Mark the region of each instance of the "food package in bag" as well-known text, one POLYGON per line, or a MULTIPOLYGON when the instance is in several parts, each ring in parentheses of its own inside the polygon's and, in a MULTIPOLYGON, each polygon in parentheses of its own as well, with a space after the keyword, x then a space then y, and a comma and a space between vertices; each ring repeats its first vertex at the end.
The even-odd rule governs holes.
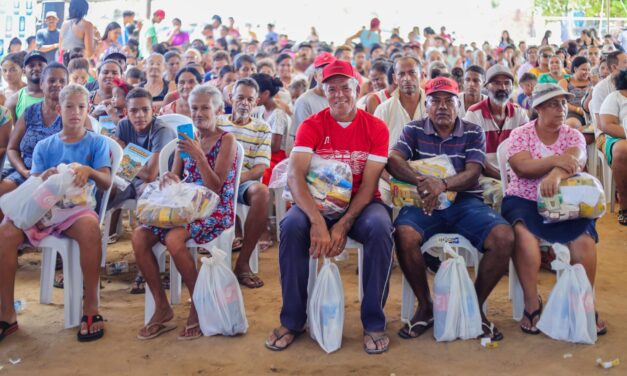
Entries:
POLYGON ((271 189, 276 189, 285 188, 287 185, 287 180, 289 161, 289 157, 276 165, 272 171, 271 177, 268 186, 271 189))
MULTIPOLYGON (((348 164, 338 161, 330 159, 326 159, 314 154, 311 161, 309 170, 306 176, 306 182, 310 192, 314 199, 321 214, 330 219, 337 218, 346 211, 349 205, 352 194, 352 170, 348 164)), ((288 186, 286 184, 283 196, 284 200, 294 201, 288 186)))
POLYGON ((592 219, 602 217, 606 210, 606 200, 604 190, 598 179, 587 173, 581 173, 560 182, 558 193, 551 197, 543 197, 540 190, 540 185, 538 185, 538 212, 544 218, 544 222, 548 223, 564 221, 581 218, 588 218, 592 219))
POLYGON ((570 252, 566 246, 556 243, 553 247, 557 258, 551 263, 552 269, 558 272, 558 279, 551 293, 536 327, 552 339, 576 343, 593 344, 597 341, 597 334, 594 299, 594 293, 582 264, 570 265, 570 252))
POLYGON ((216 208, 219 202, 219 196, 206 187, 198 184, 177 182, 178 183, 170 183, 161 188, 158 180, 147 185, 137 204, 138 219, 143 224, 164 228, 171 228, 184 226, 198 219, 210 216, 216 208))
POLYGON ((336 265, 325 258, 324 264, 321 269, 317 277, 308 305, 308 312, 309 326, 311 337, 318 342, 321 347, 325 352, 330 353, 337 351, 341 346, 344 320, 344 293, 339 271, 336 265))
POLYGON ((248 326, 242 294, 236 277, 230 267, 230 260, 224 251, 214 247, 209 252, 211 257, 203 257, 201 261, 202 265, 198 275, 193 295, 193 301, 197 312, 202 333, 206 336, 218 335, 233 336, 246 333, 248 326))
MULTIPOLYGON (((448 155, 439 155, 431 158, 417 160, 409 162, 410 167, 418 174, 426 176, 436 177, 442 179, 457 174, 448 155)), ((417 186, 392 178, 390 182, 390 189, 393 203, 396 207, 411 206, 422 207, 422 200, 417 191, 417 186)), ((439 204, 436 209, 438 210, 445 209, 451 206, 456 197, 456 192, 448 191, 440 193, 439 200, 439 204)))
POLYGON ((464 257, 460 256, 447 242, 444 246, 445 254, 452 257, 442 263, 434 279, 434 336, 437 342, 452 341, 458 339, 473 339, 483 334, 480 309, 474 285, 468 274, 464 257))
POLYGON ((69 165, 61 164, 57 167, 58 173, 50 176, 44 181, 38 177, 31 177, 23 184, 15 190, 2 197, 2 211, 12 220, 16 227, 25 230, 37 224, 58 202, 62 200, 67 190, 73 185, 74 174, 69 165), (15 211, 13 207, 15 203, 19 203, 19 210, 15 211))

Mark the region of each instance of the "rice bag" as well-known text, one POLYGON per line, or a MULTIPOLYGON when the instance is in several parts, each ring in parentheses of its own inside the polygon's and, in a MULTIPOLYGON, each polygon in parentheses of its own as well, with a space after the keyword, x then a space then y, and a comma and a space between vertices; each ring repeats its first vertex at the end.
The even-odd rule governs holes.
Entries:
POLYGON ((555 195, 551 197, 542 197, 540 190, 540 185, 538 185, 538 212, 544 219, 545 223, 559 222, 564 221, 581 218, 588 218, 592 219, 601 217, 606 212, 606 200, 603 188, 599 180, 587 173, 581 173, 561 181, 559 187, 559 192, 555 195))
POLYGON ((213 213, 217 206, 219 201, 219 196, 204 186, 190 183, 171 183, 161 188, 158 180, 147 185, 137 204, 138 219, 142 224, 165 228, 182 227, 198 219, 207 217, 213 213))
MULTIPOLYGON (((349 165, 342 162, 330 159, 326 159, 314 154, 311 161, 310 168, 306 176, 306 181, 310 192, 314 199, 321 214, 328 218, 336 218, 346 211, 349 205, 352 194, 352 171, 349 165)), ((294 201, 288 186, 285 183, 285 189, 283 195, 284 200, 294 201)), ((277 176, 277 180, 282 179, 277 176)))
MULTIPOLYGON (((439 178, 445 178, 457 174, 448 156, 446 155, 439 155, 435 157, 408 162, 410 166, 417 174, 439 178)), ((417 186, 392 178, 390 182, 390 189, 393 203, 396 207, 411 206, 422 207, 422 200, 417 191, 417 186)), ((440 194, 439 201, 438 210, 445 209, 451 206, 456 197, 456 192, 447 191, 440 194)))

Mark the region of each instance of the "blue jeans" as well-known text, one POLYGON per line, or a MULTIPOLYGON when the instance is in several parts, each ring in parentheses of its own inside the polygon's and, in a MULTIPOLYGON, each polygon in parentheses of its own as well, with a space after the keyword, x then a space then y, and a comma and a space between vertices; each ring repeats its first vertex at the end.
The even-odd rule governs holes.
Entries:
MULTIPOLYGON (((383 309, 387 298, 389 277, 391 266, 393 241, 392 236, 393 228, 388 210, 381 202, 371 202, 361 213, 348 233, 349 237, 363 244, 363 265, 361 273, 364 293, 361 305, 361 319, 365 331, 383 331, 385 327, 385 315, 383 309)), ((279 258, 283 304, 280 315, 281 324, 290 330, 299 331, 303 329, 307 320, 307 289, 309 269, 310 223, 305 213, 296 206, 292 206, 280 224, 281 228, 279 248, 279 258)), ((329 228, 338 221, 327 220, 327 227, 329 228)))

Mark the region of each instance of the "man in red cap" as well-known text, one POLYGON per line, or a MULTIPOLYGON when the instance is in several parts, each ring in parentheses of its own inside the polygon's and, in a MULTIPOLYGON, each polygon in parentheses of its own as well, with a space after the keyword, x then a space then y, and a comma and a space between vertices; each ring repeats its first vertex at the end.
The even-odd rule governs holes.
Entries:
MULTIPOLYGON (((322 89, 322 85, 318 84, 313 88, 308 90, 297 99, 294 105, 294 113, 292 125, 289 131, 290 140, 290 145, 292 144, 296 136, 298 129, 304 120, 310 116, 328 107, 328 102, 322 89)), ((317 83, 322 82, 322 72, 324 67, 336 60, 336 58, 331 54, 327 52, 321 52, 314 60, 314 78, 317 83)))
MULTIPOLYGON (((483 305, 490 293, 507 270, 514 243, 514 234, 510 224, 485 204, 482 199, 479 178, 485 163, 485 135, 480 126, 462 120, 456 115, 459 104, 457 83, 450 78, 438 77, 426 83, 425 91, 427 96, 426 107, 428 116, 424 119, 413 121, 405 126, 399 141, 391 150, 387 170, 396 179, 415 185, 422 200, 422 208, 407 206, 402 208, 395 222, 395 242, 399 264, 420 304, 409 326, 405 325, 398 334, 405 339, 417 338, 433 326, 433 305, 427 281, 425 264, 420 245, 437 233, 457 233, 468 239, 483 255, 478 268, 479 272, 475 284, 479 306, 483 305), (447 155, 456 173, 443 179, 417 174, 410 166, 408 160, 428 159, 440 155, 447 155), (441 193, 456 192, 455 200, 442 200, 441 193)), ((495 341, 501 340, 503 336, 481 311, 483 335, 495 341)))
POLYGON ((308 279, 310 257, 334 257, 343 252, 348 236, 363 245, 363 264, 361 268, 363 295, 361 306, 361 318, 364 330, 363 347, 368 354, 387 352, 390 340, 385 334, 385 315, 383 309, 386 299, 392 256, 392 226, 388 209, 379 200, 377 183, 387 160, 388 148, 388 129, 382 121, 355 106, 359 91, 355 72, 350 63, 338 60, 326 66, 323 70, 321 83, 330 107, 308 118, 299 129, 289 163, 288 184, 295 203, 281 222, 281 236, 279 246, 279 257, 283 304, 280 316, 281 325, 272 332, 265 344, 267 348, 276 351, 284 350, 303 332, 307 321, 308 279), (325 159, 346 163, 352 169, 352 195, 348 209, 337 218, 327 218, 322 216, 305 180, 314 154, 325 159))
POLYGON ((157 36, 156 25, 160 23, 165 17, 165 11, 160 9, 154 12, 150 25, 142 31, 143 35, 140 39, 141 49, 140 47, 142 57, 146 57, 150 55, 153 50, 153 46, 155 46, 159 43, 157 36))

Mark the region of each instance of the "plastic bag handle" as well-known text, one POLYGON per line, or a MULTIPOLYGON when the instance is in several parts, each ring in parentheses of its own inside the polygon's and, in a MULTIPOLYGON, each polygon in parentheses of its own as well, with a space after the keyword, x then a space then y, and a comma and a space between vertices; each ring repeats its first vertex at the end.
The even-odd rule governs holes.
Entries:
POLYGON ((447 254, 452 257, 453 260, 457 263, 464 259, 459 255, 459 254, 449 243, 445 242, 443 245, 443 251, 447 254))
POLYGON ((552 246, 556 256, 555 260, 551 262, 551 268, 556 271, 564 270, 571 267, 570 262, 570 252, 568 248, 562 244, 556 243, 552 246))
POLYGON ((212 247, 208 252, 210 253, 211 257, 203 257, 201 258, 201 262, 206 265, 211 265, 217 262, 222 262, 226 257, 227 256, 225 252, 220 249, 216 247, 212 247))

